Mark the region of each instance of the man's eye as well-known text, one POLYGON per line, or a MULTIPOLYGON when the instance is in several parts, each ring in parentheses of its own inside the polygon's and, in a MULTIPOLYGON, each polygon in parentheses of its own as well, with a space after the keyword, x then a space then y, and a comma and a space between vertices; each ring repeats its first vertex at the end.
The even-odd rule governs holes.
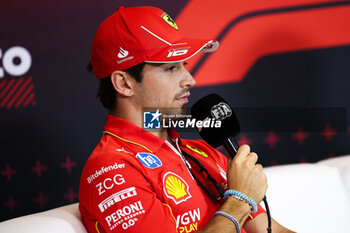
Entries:
POLYGON ((170 71, 171 72, 175 71, 176 67, 177 66, 171 66, 167 68, 166 67, 166 71, 170 71))

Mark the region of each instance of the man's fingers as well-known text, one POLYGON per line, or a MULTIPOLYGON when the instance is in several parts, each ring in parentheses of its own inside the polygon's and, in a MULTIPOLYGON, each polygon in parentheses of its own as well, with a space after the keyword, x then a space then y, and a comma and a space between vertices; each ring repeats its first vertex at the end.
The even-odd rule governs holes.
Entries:
POLYGON ((244 145, 240 146, 235 157, 232 159, 236 162, 242 162, 247 164, 248 165, 254 165, 257 163, 258 159, 258 155, 254 152, 250 152, 250 147, 247 145, 244 145))
POLYGON ((254 152, 252 152, 248 154, 246 158, 247 158, 247 164, 254 165, 256 164, 258 160, 258 155, 254 152))
POLYGON ((234 158, 233 159, 233 160, 242 161, 245 159, 250 152, 250 148, 249 146, 245 144, 245 145, 240 146, 234 158))
POLYGON ((263 171, 263 166, 260 164, 256 164, 255 166, 255 170, 256 169, 260 171, 263 171))

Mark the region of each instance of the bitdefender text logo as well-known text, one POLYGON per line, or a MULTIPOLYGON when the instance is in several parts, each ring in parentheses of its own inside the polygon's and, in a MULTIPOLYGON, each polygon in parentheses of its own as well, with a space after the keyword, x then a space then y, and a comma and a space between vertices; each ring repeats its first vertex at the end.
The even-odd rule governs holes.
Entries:
POLYGON ((157 111, 147 111, 143 112, 143 128, 146 129, 160 129, 161 123, 160 116, 161 118, 161 114, 158 109, 157 111))

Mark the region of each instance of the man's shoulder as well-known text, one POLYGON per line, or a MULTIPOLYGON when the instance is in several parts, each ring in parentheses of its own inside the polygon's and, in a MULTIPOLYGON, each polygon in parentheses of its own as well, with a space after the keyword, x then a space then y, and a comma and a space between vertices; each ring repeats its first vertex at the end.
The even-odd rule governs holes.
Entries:
POLYGON ((88 159, 84 167, 84 171, 89 170, 99 169, 100 167, 115 166, 115 164, 119 164, 134 163, 137 154, 134 149, 127 144, 118 141, 107 135, 104 135, 91 154, 88 159))
POLYGON ((203 140, 199 139, 182 139, 183 146, 189 149, 190 150, 202 155, 205 157, 210 157, 217 160, 221 160, 226 157, 224 154, 223 154, 218 150, 209 145, 208 143, 203 140))
POLYGON ((216 150, 208 144, 208 143, 203 140, 199 139, 181 139, 183 144, 188 147, 191 146, 189 147, 194 147, 199 149, 199 148, 207 150, 216 150))
POLYGON ((135 157, 137 149, 134 145, 128 142, 121 140, 118 139, 108 134, 105 134, 101 139, 93 151, 89 159, 101 159, 100 157, 107 159, 111 157, 115 158, 120 157, 124 158, 135 157))

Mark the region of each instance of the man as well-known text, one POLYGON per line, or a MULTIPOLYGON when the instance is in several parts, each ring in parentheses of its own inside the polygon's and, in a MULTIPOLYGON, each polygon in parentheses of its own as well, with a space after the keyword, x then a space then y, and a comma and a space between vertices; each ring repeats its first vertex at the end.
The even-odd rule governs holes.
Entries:
MULTIPOLYGON (((241 232, 266 232, 267 222, 266 214, 260 206, 256 214, 251 214, 252 203, 260 203, 266 191, 267 185, 266 177, 260 164, 256 164, 257 156, 247 145, 241 146, 235 158, 230 162, 220 153, 201 140, 184 140, 172 129, 161 128, 155 131, 147 131, 142 128, 144 108, 161 108, 172 109, 170 113, 183 113, 190 94, 190 89, 196 82, 185 67, 185 60, 199 52, 212 52, 218 48, 218 43, 214 40, 197 40, 184 38, 175 22, 162 10, 152 7, 121 8, 103 22, 97 31, 92 45, 91 58, 92 69, 101 83, 98 94, 104 106, 110 110, 104 130, 104 135, 87 162, 81 177, 79 197, 81 214, 85 225, 89 232, 197 232, 241 232), (246 200, 233 195, 223 201, 221 190, 237 190, 251 199, 246 200)), ((273 232, 290 232, 273 220, 272 228, 273 232)))

